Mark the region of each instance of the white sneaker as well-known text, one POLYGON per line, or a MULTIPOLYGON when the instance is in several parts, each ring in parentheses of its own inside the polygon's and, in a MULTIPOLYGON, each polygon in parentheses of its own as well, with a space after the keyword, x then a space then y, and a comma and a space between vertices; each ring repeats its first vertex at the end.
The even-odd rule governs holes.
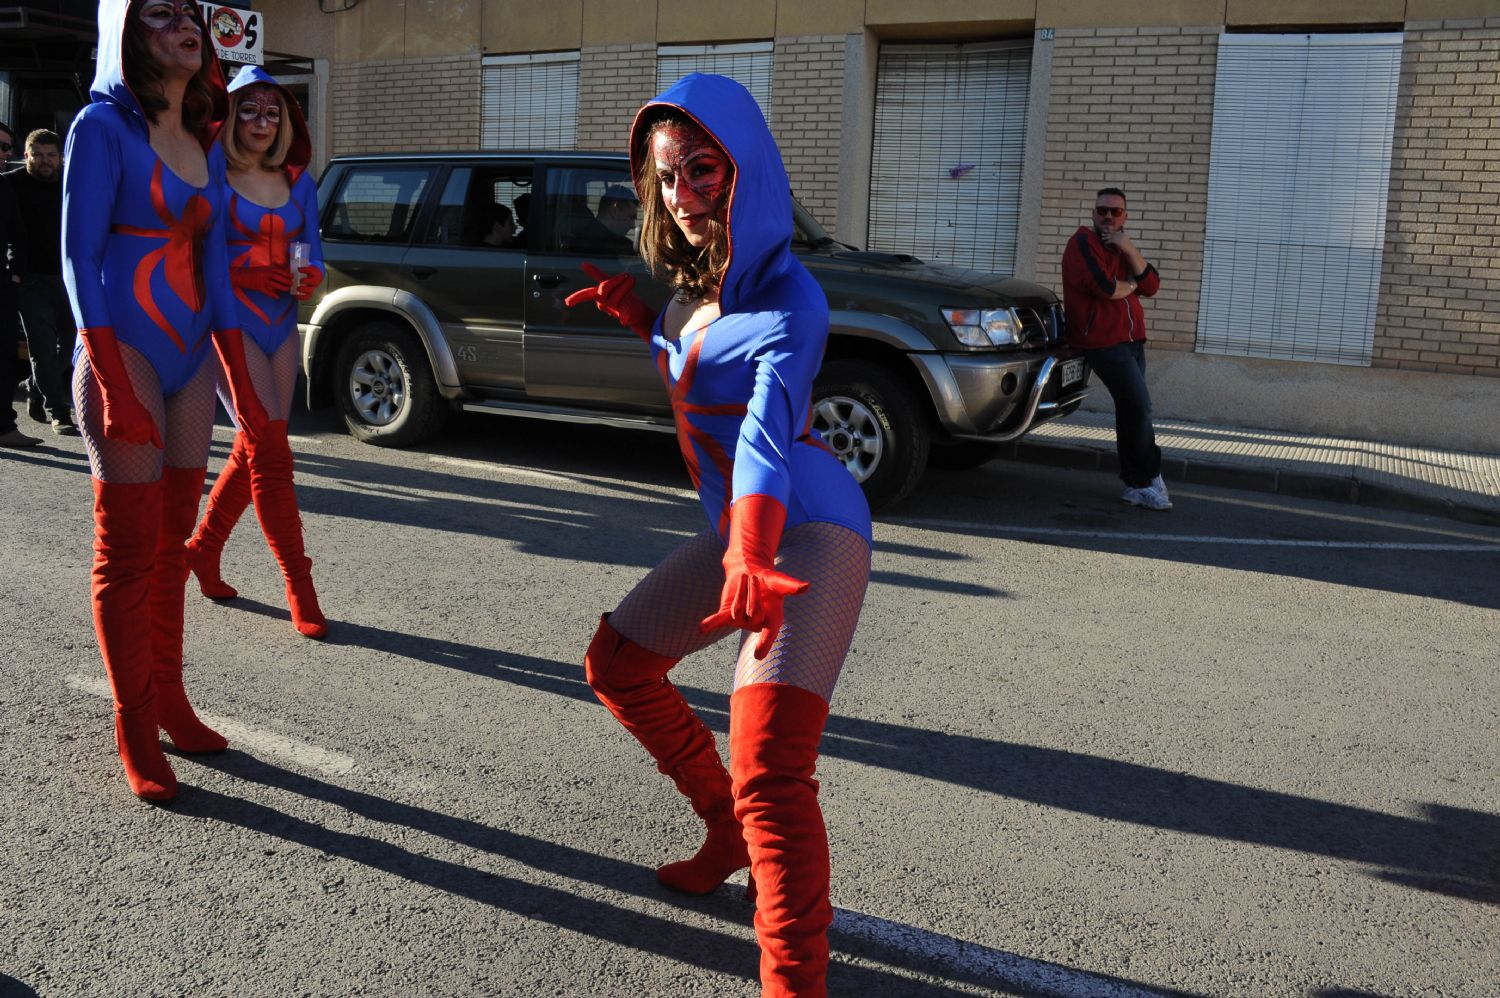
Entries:
POLYGON ((1153 485, 1140 488, 1126 488, 1120 497, 1121 501, 1127 504, 1152 510, 1163 511, 1173 508, 1170 499, 1153 485))
POLYGON ((1154 488, 1161 496, 1170 502, 1170 496, 1166 485, 1161 475, 1159 473, 1150 484, 1150 487, 1154 488))

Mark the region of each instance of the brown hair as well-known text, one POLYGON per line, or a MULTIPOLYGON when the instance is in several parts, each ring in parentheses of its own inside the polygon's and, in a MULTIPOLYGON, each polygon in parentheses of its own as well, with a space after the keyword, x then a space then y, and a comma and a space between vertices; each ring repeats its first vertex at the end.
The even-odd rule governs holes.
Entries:
MULTIPOLYGON (((664 204, 656 178, 656 170, 651 148, 654 135, 664 127, 687 126, 708 134, 695 120, 675 108, 664 107, 653 112, 641 133, 641 146, 633 152, 637 164, 635 182, 643 212, 640 240, 640 253, 653 275, 669 280, 675 285, 700 293, 715 291, 720 287, 730 260, 729 231, 718 221, 710 223, 709 241, 700 249, 689 244, 664 204)), ((726 151, 725 158, 730 164, 729 191, 733 189, 734 178, 732 162, 726 151)))
MULTIPOLYGON (((156 124, 158 114, 169 106, 162 92, 164 75, 148 47, 138 18, 127 15, 124 31, 122 57, 122 67, 125 81, 151 124, 156 124)), ((205 76, 211 59, 216 58, 209 36, 204 31, 201 44, 202 61, 200 68, 188 81, 182 101, 182 124, 190 133, 202 137, 211 135, 218 94, 205 76)), ((202 29, 201 11, 199 22, 202 29)))
POLYGON ((231 105, 229 117, 219 139, 225 152, 227 168, 237 171, 245 171, 258 167, 275 170, 283 165, 293 142, 294 126, 286 96, 278 87, 259 83, 248 86, 229 95, 231 105), (237 113, 238 103, 246 96, 256 91, 273 93, 281 112, 276 138, 257 164, 239 146, 237 132, 239 121, 237 113))
POLYGON ((25 147, 28 151, 35 145, 45 144, 55 146, 61 151, 63 143, 61 138, 56 132, 43 128, 37 128, 27 135, 25 142, 25 147))

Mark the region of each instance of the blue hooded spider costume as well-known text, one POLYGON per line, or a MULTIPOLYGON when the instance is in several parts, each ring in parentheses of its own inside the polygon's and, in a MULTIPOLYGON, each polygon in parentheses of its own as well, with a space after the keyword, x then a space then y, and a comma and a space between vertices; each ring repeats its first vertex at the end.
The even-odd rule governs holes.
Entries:
POLYGON ((829 857, 813 772, 829 697, 852 638, 869 573, 869 509, 854 479, 811 429, 811 389, 828 337, 828 305, 820 288, 790 251, 792 213, 787 172, 758 106, 743 86, 725 77, 691 74, 642 108, 632 128, 630 152, 642 202, 664 198, 651 169, 653 132, 665 119, 712 139, 734 167, 729 187, 712 211, 724 228, 729 260, 717 282, 719 317, 673 337, 633 292, 629 274, 615 275, 569 297, 569 305, 590 301, 647 340, 672 402, 679 444, 711 528, 670 555, 600 624, 585 658, 587 678, 598 697, 655 759, 708 826, 704 845, 694 857, 658 869, 661 884, 688 893, 709 893, 737 869, 750 865, 763 994, 769 998, 826 994, 829 857), (730 767, 720 761, 713 737, 666 677, 681 657, 738 630, 743 634, 730 708, 730 767))
MULTIPOLYGON (((297 368, 295 332, 298 299, 310 296, 323 277, 315 184, 307 169, 312 149, 307 127, 294 96, 258 67, 246 66, 228 87, 231 105, 254 105, 252 87, 269 87, 276 94, 282 111, 274 134, 280 139, 280 129, 291 130, 286 155, 277 168, 285 179, 286 201, 274 206, 260 205, 232 187, 234 172, 221 184, 228 217, 229 273, 244 339, 247 364, 259 374, 257 396, 272 417, 256 438, 238 431, 225 465, 217 477, 200 525, 187 544, 187 559, 204 595, 215 600, 234 599, 239 593, 221 578, 220 559, 226 541, 247 506, 253 501, 264 534, 281 569, 294 627, 307 638, 326 637, 327 625, 311 577, 311 559, 306 555, 293 482, 293 461, 287 429, 297 368), (309 243, 310 253, 294 297, 289 262, 289 244, 297 241, 309 243)), ((224 133, 226 140, 240 124, 237 112, 224 133)), ((264 164, 248 164, 246 173, 262 169, 264 164)))
POLYGON ((197 719, 182 684, 183 593, 187 572, 183 544, 196 517, 212 428, 212 369, 205 367, 211 338, 231 376, 239 419, 254 432, 264 428, 265 414, 250 393, 228 274, 224 236, 223 157, 213 146, 227 104, 223 79, 212 54, 201 12, 194 3, 155 4, 150 0, 102 0, 98 10, 98 55, 90 102, 69 128, 63 186, 63 273, 78 326, 74 391, 94 478, 93 616, 114 700, 116 739, 131 790, 143 799, 164 800, 174 796, 177 782, 157 740, 160 726, 183 752, 222 752, 227 741, 197 719), (166 164, 150 143, 155 120, 128 81, 153 77, 152 96, 172 108, 169 95, 180 87, 182 122, 203 149, 204 185, 189 183, 166 164), (152 45, 199 53, 199 68, 185 80, 152 63, 152 45), (153 26, 139 14, 149 8, 165 26, 153 26))

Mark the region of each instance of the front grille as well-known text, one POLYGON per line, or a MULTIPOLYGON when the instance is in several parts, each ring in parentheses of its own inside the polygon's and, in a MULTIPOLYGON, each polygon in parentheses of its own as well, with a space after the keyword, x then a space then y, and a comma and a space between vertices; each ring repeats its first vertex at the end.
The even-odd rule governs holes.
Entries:
POLYGON ((1062 333, 1062 311, 1059 304, 1038 306, 1018 306, 1015 310, 1020 320, 1024 336, 1024 344, 1029 347, 1042 347, 1054 345, 1060 341, 1062 333))

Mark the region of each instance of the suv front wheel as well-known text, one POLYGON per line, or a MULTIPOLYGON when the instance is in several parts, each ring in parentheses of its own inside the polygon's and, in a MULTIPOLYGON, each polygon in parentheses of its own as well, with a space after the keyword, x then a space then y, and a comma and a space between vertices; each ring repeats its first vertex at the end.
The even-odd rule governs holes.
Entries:
POLYGON ((365 443, 402 448, 429 438, 441 430, 448 408, 439 393, 418 339, 398 322, 376 321, 360 327, 342 345, 337 356, 335 391, 342 415, 351 435, 365 443))
POLYGON ((828 362, 820 373, 813 388, 813 427, 859 482, 873 511, 892 504, 912 492, 926 467, 930 442, 926 415, 910 388, 896 375, 869 361, 848 359, 828 362))

